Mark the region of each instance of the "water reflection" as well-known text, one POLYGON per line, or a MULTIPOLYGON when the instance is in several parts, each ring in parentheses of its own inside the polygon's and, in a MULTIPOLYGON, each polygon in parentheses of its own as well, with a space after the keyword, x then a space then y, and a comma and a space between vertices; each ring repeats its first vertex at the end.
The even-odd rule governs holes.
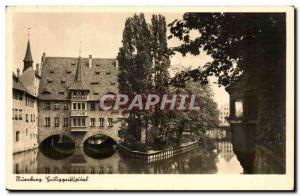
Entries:
POLYGON ((243 168, 237 158, 233 151, 233 146, 231 142, 225 140, 221 141, 223 140, 216 142, 217 150, 219 151, 218 156, 218 160, 216 164, 217 168, 218 168, 217 171, 218 174, 225 173, 243 173, 243 168))
POLYGON ((28 174, 37 173, 38 161, 38 150, 36 149, 28 151, 27 151, 13 155, 13 170, 15 174, 28 174))
POLYGON ((199 145, 199 148, 186 154, 149 164, 142 161, 123 158, 117 151, 108 157, 100 159, 97 157, 89 156, 83 148, 76 148, 71 155, 61 159, 56 159, 46 153, 41 152, 41 150, 34 150, 14 155, 14 173, 27 173, 50 174, 206 174, 229 173, 242 173, 243 171, 232 149, 232 145, 229 141, 223 140, 222 141, 214 140, 215 149, 208 149, 204 146, 199 145))

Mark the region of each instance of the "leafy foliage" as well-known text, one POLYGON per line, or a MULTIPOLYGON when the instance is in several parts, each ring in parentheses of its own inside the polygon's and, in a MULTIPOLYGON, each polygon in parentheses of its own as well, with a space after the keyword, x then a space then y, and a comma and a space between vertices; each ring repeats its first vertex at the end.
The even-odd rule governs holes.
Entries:
POLYGON ((198 56, 200 52, 205 52, 214 59, 202 67, 190 71, 177 74, 171 82, 178 86, 190 79, 204 83, 208 83, 208 77, 213 75, 217 77, 220 85, 226 86, 230 85, 239 79, 241 75, 247 76, 243 90, 246 97, 251 96, 257 97, 258 115, 257 113, 258 129, 257 134, 255 139, 257 142, 274 143, 280 150, 285 151, 285 68, 285 40, 286 35, 285 28, 285 13, 185 13, 182 20, 176 20, 169 24, 172 35, 168 38, 176 37, 183 42, 180 46, 173 48, 173 52, 179 52, 184 55, 188 53, 198 56), (192 40, 190 33, 197 30, 199 36, 192 40))

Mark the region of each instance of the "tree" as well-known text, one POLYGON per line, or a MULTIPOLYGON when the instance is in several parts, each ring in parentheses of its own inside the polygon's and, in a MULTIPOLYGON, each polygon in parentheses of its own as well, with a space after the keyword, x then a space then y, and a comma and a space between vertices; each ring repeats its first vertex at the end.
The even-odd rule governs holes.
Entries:
POLYGON ((219 126, 219 114, 217 104, 213 98, 213 92, 210 84, 202 84, 199 82, 197 82, 190 80, 185 81, 185 87, 179 89, 176 87, 173 89, 176 93, 181 94, 192 94, 196 95, 195 103, 201 109, 198 111, 176 111, 175 113, 177 125, 178 137, 178 141, 180 141, 181 133, 186 127, 190 127, 192 132, 198 136, 202 136, 205 132, 205 131, 219 126))
MULTIPOLYGON (((132 17, 127 19, 125 23, 125 27, 123 33, 123 38, 122 42, 123 46, 119 50, 117 58, 119 65, 118 84, 120 92, 121 93, 127 94, 132 97, 137 94, 146 93, 149 91, 151 85, 150 80, 151 82, 151 57, 150 32, 147 24, 143 14, 137 15, 136 14, 132 17)), ((143 124, 143 120, 144 112, 134 110, 136 111, 126 111, 128 127, 127 129, 128 133, 132 135, 135 139, 140 140, 141 135, 141 131, 143 124)))
POLYGON ((175 77, 172 82, 178 84, 182 81, 189 80, 190 78, 203 83, 208 83, 208 77, 213 75, 218 77, 218 84, 227 86, 239 79, 241 75, 247 75, 245 84, 244 93, 254 93, 257 98, 258 111, 257 118, 258 121, 257 126, 258 131, 255 139, 257 142, 268 141, 272 141, 278 144, 283 144, 275 146, 285 153, 285 57, 285 40, 286 35, 285 28, 285 14, 281 13, 185 13, 182 20, 176 20, 170 24, 171 37, 176 37, 183 41, 182 45, 173 49, 173 51, 182 53, 184 56, 188 53, 196 55, 203 51, 212 57, 213 61, 208 63, 202 67, 188 72, 182 72, 175 77), (194 30, 198 32, 199 36, 194 39, 191 38, 190 32, 194 30))
MULTIPOLYGON (((170 66, 170 62, 167 43, 166 30, 167 32, 165 17, 160 15, 152 15, 151 24, 147 24, 143 14, 137 15, 136 14, 132 17, 127 19, 125 23, 125 27, 123 33, 123 38, 122 42, 123 46, 119 49, 119 53, 117 58, 119 63, 119 69, 118 80, 120 92, 128 94, 132 96, 136 94, 146 94, 150 92, 160 93, 164 93, 168 91, 169 76, 168 69, 170 66)), ((163 111, 159 111, 156 107, 155 113, 140 111, 127 111, 128 133, 133 135, 138 140, 140 140, 140 133, 143 128, 147 128, 150 120, 154 126, 159 127, 162 123, 165 115, 163 111)))
MULTIPOLYGON (((161 15, 152 15, 151 23, 150 27, 151 35, 151 47, 152 67, 151 71, 152 79, 152 86, 151 91, 157 94, 163 94, 168 92, 168 86, 170 77, 169 74, 168 69, 170 65, 169 51, 167 43, 167 29, 166 24, 165 17, 161 15)), ((150 115, 152 125, 159 128, 160 130, 164 129, 164 125, 168 118, 166 112, 159 109, 158 105, 150 115)))

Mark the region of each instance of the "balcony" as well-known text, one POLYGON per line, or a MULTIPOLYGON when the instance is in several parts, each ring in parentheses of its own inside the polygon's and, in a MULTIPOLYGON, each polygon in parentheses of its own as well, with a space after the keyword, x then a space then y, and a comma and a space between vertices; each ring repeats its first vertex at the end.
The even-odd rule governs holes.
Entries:
POLYGON ((87 116, 87 111, 85 110, 72 110, 71 112, 71 116, 87 116))
POLYGON ((71 128, 71 132, 84 132, 88 131, 86 130, 86 126, 79 126, 81 127, 75 126, 77 127, 72 126, 71 128))
POLYGON ((77 101, 80 100, 78 101, 86 100, 90 97, 87 95, 71 95, 71 100, 76 101, 77 101))

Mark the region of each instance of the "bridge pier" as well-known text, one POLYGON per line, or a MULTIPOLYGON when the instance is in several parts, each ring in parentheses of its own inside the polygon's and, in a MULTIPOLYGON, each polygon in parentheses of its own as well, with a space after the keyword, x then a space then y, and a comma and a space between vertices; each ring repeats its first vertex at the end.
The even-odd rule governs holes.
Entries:
POLYGON ((84 138, 86 134, 86 132, 76 132, 72 133, 72 135, 75 143, 75 147, 83 147, 84 142, 84 138))

